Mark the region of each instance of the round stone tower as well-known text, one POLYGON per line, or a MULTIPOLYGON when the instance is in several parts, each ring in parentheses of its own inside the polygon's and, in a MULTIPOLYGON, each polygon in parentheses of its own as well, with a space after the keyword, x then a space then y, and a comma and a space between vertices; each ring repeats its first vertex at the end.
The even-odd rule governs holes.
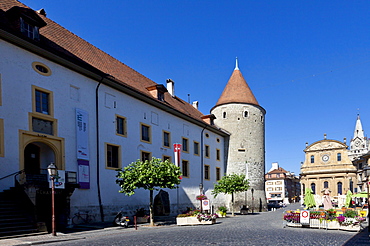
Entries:
POLYGON ((251 211, 262 211, 266 210, 265 181, 264 177, 265 173, 265 109, 260 106, 239 69, 236 60, 236 66, 225 88, 216 104, 211 110, 211 114, 215 115, 214 123, 219 127, 226 130, 230 133, 229 141, 225 144, 226 162, 226 170, 227 174, 245 174, 250 183, 250 188, 247 192, 236 194, 234 208, 236 211, 243 205, 247 205, 251 211))

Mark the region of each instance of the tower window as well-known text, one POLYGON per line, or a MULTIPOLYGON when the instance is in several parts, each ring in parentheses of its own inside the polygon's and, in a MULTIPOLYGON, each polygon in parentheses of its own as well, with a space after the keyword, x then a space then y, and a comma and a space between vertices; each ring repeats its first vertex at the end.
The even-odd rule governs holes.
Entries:
POLYGON ((328 181, 325 181, 324 184, 324 188, 328 188, 328 181))
POLYGON ((226 118, 226 112, 223 112, 223 118, 226 118))
POLYGON ((311 163, 314 163, 314 157, 315 156, 311 155, 310 160, 311 163))
POLYGON ((248 116, 248 111, 244 111, 244 117, 247 118, 248 116))

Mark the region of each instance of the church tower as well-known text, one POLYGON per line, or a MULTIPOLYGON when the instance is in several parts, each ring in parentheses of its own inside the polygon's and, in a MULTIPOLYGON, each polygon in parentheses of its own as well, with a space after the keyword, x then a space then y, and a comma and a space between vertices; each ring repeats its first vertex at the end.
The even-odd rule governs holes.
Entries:
POLYGON ((211 114, 215 115, 216 119, 214 121, 215 125, 229 132, 230 136, 225 148, 226 158, 226 170, 227 174, 245 174, 250 183, 250 189, 244 193, 240 193, 235 196, 235 210, 243 205, 247 205, 250 209, 254 208, 254 211, 263 211, 266 207, 266 199, 264 185, 265 163, 265 109, 260 106, 239 69, 237 59, 236 66, 228 82, 216 104, 211 110, 211 114))
POLYGON ((354 133, 353 139, 351 139, 350 146, 349 154, 348 154, 351 160, 352 161, 356 159, 356 158, 365 154, 369 151, 367 138, 364 135, 364 131, 361 122, 359 114, 357 117, 354 133))

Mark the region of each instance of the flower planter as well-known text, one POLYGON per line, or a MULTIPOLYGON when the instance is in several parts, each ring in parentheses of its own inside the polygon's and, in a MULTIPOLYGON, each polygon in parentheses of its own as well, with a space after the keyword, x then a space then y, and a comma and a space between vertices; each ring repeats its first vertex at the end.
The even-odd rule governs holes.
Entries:
POLYGON ((140 224, 143 223, 148 223, 148 217, 136 217, 136 223, 140 224))
POLYGON ((208 221, 202 220, 200 221, 196 218, 198 217, 177 217, 176 219, 177 225, 204 225, 213 224, 217 221, 216 220, 212 220, 208 221))
POLYGON ((353 231, 360 231, 361 227, 360 229, 360 225, 340 225, 340 229, 339 227, 340 230, 353 231))
POLYGON ((310 223, 309 227, 312 228, 322 228, 323 226, 320 220, 318 219, 310 219, 310 223))
POLYGON ((338 221, 327 221, 327 229, 339 229, 340 227, 340 225, 338 221))
POLYGON ((302 224, 301 223, 287 222, 286 226, 293 227, 302 227, 302 224))

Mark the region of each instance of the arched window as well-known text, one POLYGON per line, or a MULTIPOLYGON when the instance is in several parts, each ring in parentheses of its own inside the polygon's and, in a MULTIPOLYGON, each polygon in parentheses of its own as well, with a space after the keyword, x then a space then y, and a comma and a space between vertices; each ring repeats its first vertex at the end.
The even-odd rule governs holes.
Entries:
POLYGON ((310 159, 311 157, 311 163, 314 163, 314 155, 311 155, 310 159))
POLYGON ((328 185, 328 181, 325 181, 324 184, 324 188, 329 188, 328 185))
POLYGON ((337 153, 337 161, 341 161, 341 153, 337 153))
POLYGON ((313 194, 316 194, 316 188, 315 190, 316 186, 314 182, 313 184, 312 182, 311 187, 313 194))
POLYGON ((337 191, 338 195, 342 195, 342 184, 343 183, 339 182, 337 184, 337 191))
POLYGON ((244 116, 245 118, 248 117, 248 111, 244 111, 244 116))
POLYGON ((226 118, 226 112, 223 112, 223 118, 226 118))

